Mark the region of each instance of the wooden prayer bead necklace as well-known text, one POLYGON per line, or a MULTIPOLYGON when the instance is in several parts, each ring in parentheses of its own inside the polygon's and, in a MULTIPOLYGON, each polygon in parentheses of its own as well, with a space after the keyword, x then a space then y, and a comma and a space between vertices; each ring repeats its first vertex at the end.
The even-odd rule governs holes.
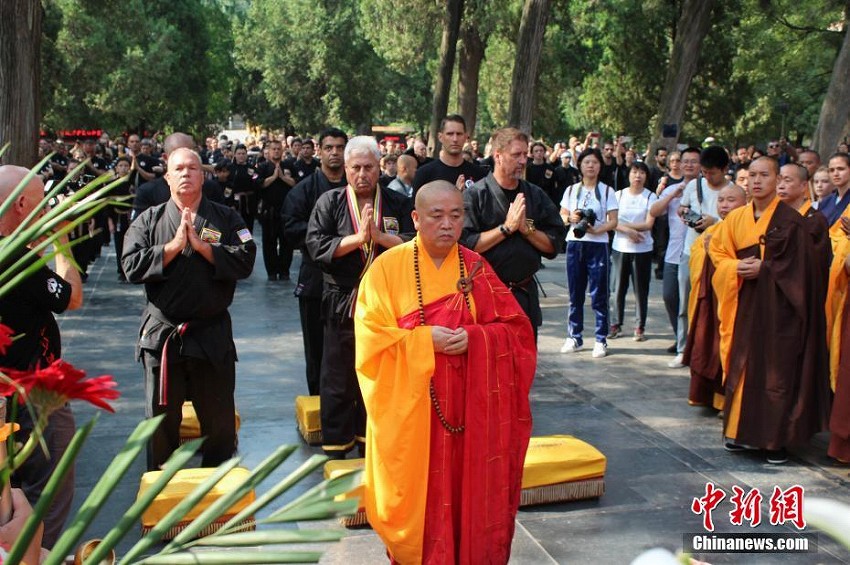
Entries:
MULTIPOLYGON (((414 254, 414 267, 419 314, 420 327, 427 325, 426 323, 420 271, 418 245, 414 242, 413 250, 414 254)), ((449 423, 443 413, 438 401, 432 376, 429 386, 429 392, 432 404, 435 410, 437 416, 443 427, 451 434, 457 434, 465 431, 465 425, 453 426, 449 423)), ((472 288, 472 277, 466 277, 465 266, 459 245, 458 250, 460 277, 457 284, 458 290, 462 292, 468 309, 472 311, 471 303, 468 295, 472 288)))

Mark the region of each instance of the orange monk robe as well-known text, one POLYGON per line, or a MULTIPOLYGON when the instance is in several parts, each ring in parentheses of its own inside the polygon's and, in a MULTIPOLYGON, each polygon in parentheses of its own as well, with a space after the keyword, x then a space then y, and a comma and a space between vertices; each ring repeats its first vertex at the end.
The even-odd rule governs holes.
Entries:
POLYGON ((805 216, 810 213, 811 210, 812 212, 812 201, 808 199, 806 199, 802 205, 798 210, 798 211, 801 215, 805 216))
MULTIPOLYGON (((362 280, 355 313, 356 369, 368 415, 364 502, 370 524, 384 541, 393 559, 400 563, 477 563, 507 561, 521 486, 522 463, 532 427, 528 396, 536 365, 536 350, 531 325, 513 297, 485 261, 483 270, 473 279, 472 316, 456 286, 460 274, 457 246, 449 253, 439 269, 420 246, 419 261, 426 321, 438 320, 442 313, 456 311, 475 320, 463 325, 470 335, 468 352, 460 357, 435 354, 429 326, 419 326, 413 246, 417 239, 387 251, 377 259, 362 280), (439 401, 450 425, 468 425, 459 435, 449 434, 438 420, 428 392, 432 375, 439 401), (433 539, 442 535, 452 538, 449 549, 433 539), (461 375, 445 381, 446 373, 462 366, 461 375), (448 492, 433 492, 434 484, 449 485, 448 492), (508 410, 509 420, 496 421, 496 414, 508 410), (449 516, 447 520, 435 520, 435 516, 449 516), (451 498, 462 487, 462 496, 451 498), (493 463, 500 468, 490 473, 493 463)), ((467 274, 483 258, 462 247, 467 274)))
POLYGON ((689 265, 691 289, 688 307, 689 330, 685 353, 685 364, 690 367, 691 381, 688 399, 690 405, 712 406, 719 410, 723 408, 722 373, 719 366, 719 354, 717 350, 717 338, 718 326, 716 317, 716 300, 710 278, 714 271, 712 263, 707 264, 706 237, 711 237, 721 223, 716 223, 707 228, 695 241, 691 248, 689 265), (710 283, 703 289, 703 281, 710 283), (698 306, 707 310, 698 312, 698 306))
POLYGON ((845 268, 845 261, 850 252, 850 240, 846 236, 834 242, 835 253, 831 267, 827 303, 827 332, 830 355, 830 376, 831 388, 835 394, 830 421, 831 436, 828 451, 829 455, 844 462, 850 462, 850 348, 850 319, 846 319, 849 315, 850 304, 847 300, 848 283, 850 279, 845 268))
POLYGON ((764 233, 779 202, 777 197, 758 220, 754 219, 754 205, 750 203, 743 207, 732 211, 723 222, 711 239, 709 254, 715 266, 715 272, 712 282, 718 297, 718 315, 720 322, 720 347, 721 363, 724 375, 728 375, 729 355, 738 308, 738 292, 743 281, 737 274, 737 266, 740 259, 737 255, 737 251, 759 245, 759 239, 764 233))
POLYGON ((695 241, 691 248, 689 265, 690 275, 690 280, 692 292, 690 293, 688 307, 688 319, 693 321, 693 316, 696 308, 700 287, 700 274, 704 267, 707 256, 705 245, 705 238, 712 235, 721 224, 718 222, 708 227, 695 241))
MULTIPOLYGON (((842 224, 840 217, 829 228, 829 236, 832 243, 833 255, 837 254, 837 247, 842 240, 846 239, 847 236, 841 228, 842 224)), ((841 217, 846 217, 850 218, 850 205, 841 213, 841 217)))
POLYGON ((847 294, 849 278, 845 268, 845 261, 850 252, 850 239, 845 235, 844 237, 833 241, 834 254, 830 269, 829 282, 826 306, 827 330, 827 341, 829 345, 830 357, 830 382, 832 390, 835 391, 836 379, 841 350, 840 346, 842 337, 841 327, 843 320, 843 312, 847 294))
POLYGON ((757 221, 753 204, 731 211, 711 239, 709 254, 716 268, 713 283, 718 296, 721 360, 726 378, 725 435, 742 443, 768 449, 778 449, 808 440, 811 435, 825 429, 829 407, 828 374, 824 313, 820 306, 825 300, 830 248, 826 235, 826 226, 820 217, 805 217, 775 198, 757 221), (737 276, 737 262, 747 257, 762 257, 761 271, 756 279, 744 280, 737 276))

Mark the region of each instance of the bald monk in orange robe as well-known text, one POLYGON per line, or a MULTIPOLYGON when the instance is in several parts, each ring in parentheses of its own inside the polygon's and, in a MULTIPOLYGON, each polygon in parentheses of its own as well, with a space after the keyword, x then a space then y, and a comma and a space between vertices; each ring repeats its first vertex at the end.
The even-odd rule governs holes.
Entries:
MULTIPOLYGON (((723 374, 720 362, 719 343, 719 322, 717 318, 717 300, 711 280, 715 270, 713 264, 707 257, 708 246, 712 236, 721 223, 716 223, 709 227, 694 243, 691 249, 689 266, 691 282, 691 289, 688 308, 688 319, 690 323, 684 357, 684 364, 689 367, 691 376, 688 403, 695 406, 711 406, 721 411, 723 405, 723 374)), ((718 193, 717 208, 721 221, 733 210, 747 204, 747 193, 741 186, 730 184, 718 193)))
POLYGON ((713 283, 719 294, 720 344, 721 360, 725 376, 724 430, 727 450, 738 451, 752 447, 767 450, 768 463, 784 463, 787 459, 786 447, 806 442, 814 434, 826 429, 829 411, 828 364, 826 345, 824 308, 830 251, 826 235, 815 239, 812 218, 805 218, 775 197, 780 168, 775 160, 765 156, 753 162, 749 169, 749 185, 753 198, 751 204, 731 212, 711 239, 709 253, 716 269, 713 283))
POLYGON ((381 255, 361 281, 355 315, 357 373, 368 415, 364 502, 370 523, 383 540, 393 563, 411 564, 424 563, 455 564, 504 563, 508 562, 521 489, 523 461, 532 429, 528 396, 536 366, 536 346, 530 322, 512 295, 481 256, 457 244, 463 226, 464 210, 462 195, 451 183, 436 181, 420 188, 413 217, 418 237, 381 255))

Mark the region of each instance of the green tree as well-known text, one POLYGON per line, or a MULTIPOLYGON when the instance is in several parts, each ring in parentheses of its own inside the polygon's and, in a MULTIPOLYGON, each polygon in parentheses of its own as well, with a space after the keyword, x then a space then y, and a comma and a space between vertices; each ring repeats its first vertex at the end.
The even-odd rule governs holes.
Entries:
POLYGON ((171 129, 198 133, 226 117, 229 109, 232 67, 229 57, 232 50, 227 16, 210 0, 187 0, 179 3, 162 0, 131 0, 96 3, 83 0, 48 0, 51 18, 59 17, 59 29, 51 49, 54 57, 49 66, 53 73, 44 86, 51 91, 44 96, 53 102, 44 119, 46 126, 57 128, 72 126, 99 126, 110 129, 171 129))
MULTIPOLYGON (((741 48, 734 59, 732 78, 745 84, 750 93, 747 103, 736 116, 732 135, 742 143, 755 143, 759 145, 784 133, 799 143, 806 143, 817 125, 819 113, 829 85, 834 63, 841 47, 843 38, 844 2, 840 0, 813 0, 809 2, 746 0, 743 4, 741 22, 737 32, 740 44, 759 48, 741 48)), ((829 153, 832 148, 822 148, 829 153)))
POLYGON ((300 0, 281 2, 274 0, 253 1, 244 21, 238 25, 235 35, 237 65, 251 77, 251 83, 240 85, 246 100, 253 100, 254 104, 244 110, 247 118, 260 124, 274 127, 282 125, 300 132, 315 132, 329 122, 360 131, 369 131, 373 116, 384 103, 386 77, 385 66, 363 34, 358 5, 353 3, 319 2, 300 0), (267 123, 259 98, 253 98, 257 90, 277 115, 285 116, 285 124, 267 123))

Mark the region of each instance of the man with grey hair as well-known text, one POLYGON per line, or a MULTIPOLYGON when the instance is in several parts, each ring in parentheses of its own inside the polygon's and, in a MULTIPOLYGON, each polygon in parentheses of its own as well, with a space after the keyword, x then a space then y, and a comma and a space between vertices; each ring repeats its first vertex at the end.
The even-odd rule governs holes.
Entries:
POLYGON ((385 250, 400 244, 414 236, 411 199, 391 190, 379 187, 380 151, 374 137, 358 136, 348 141, 344 153, 346 186, 330 190, 319 197, 309 219, 305 241, 309 254, 323 271, 322 311, 324 328, 323 354, 320 375, 320 387, 323 448, 328 457, 342 460, 357 442, 361 456, 364 451, 366 414, 354 367, 354 339, 353 316, 359 282, 376 256, 385 250))
POLYGON ((143 315, 137 354, 145 369, 146 417, 165 414, 165 419, 149 442, 147 464, 149 470, 157 470, 180 444, 179 432, 183 402, 191 396, 205 440, 202 466, 216 466, 233 456, 236 446, 234 394, 236 353, 228 308, 233 299, 237 280, 251 276, 257 247, 241 216, 233 209, 210 201, 202 194, 203 172, 200 155, 184 147, 171 151, 166 175, 171 197, 167 202, 147 209, 131 224, 125 238, 122 263, 127 279, 133 283, 144 283, 147 302, 143 315))

